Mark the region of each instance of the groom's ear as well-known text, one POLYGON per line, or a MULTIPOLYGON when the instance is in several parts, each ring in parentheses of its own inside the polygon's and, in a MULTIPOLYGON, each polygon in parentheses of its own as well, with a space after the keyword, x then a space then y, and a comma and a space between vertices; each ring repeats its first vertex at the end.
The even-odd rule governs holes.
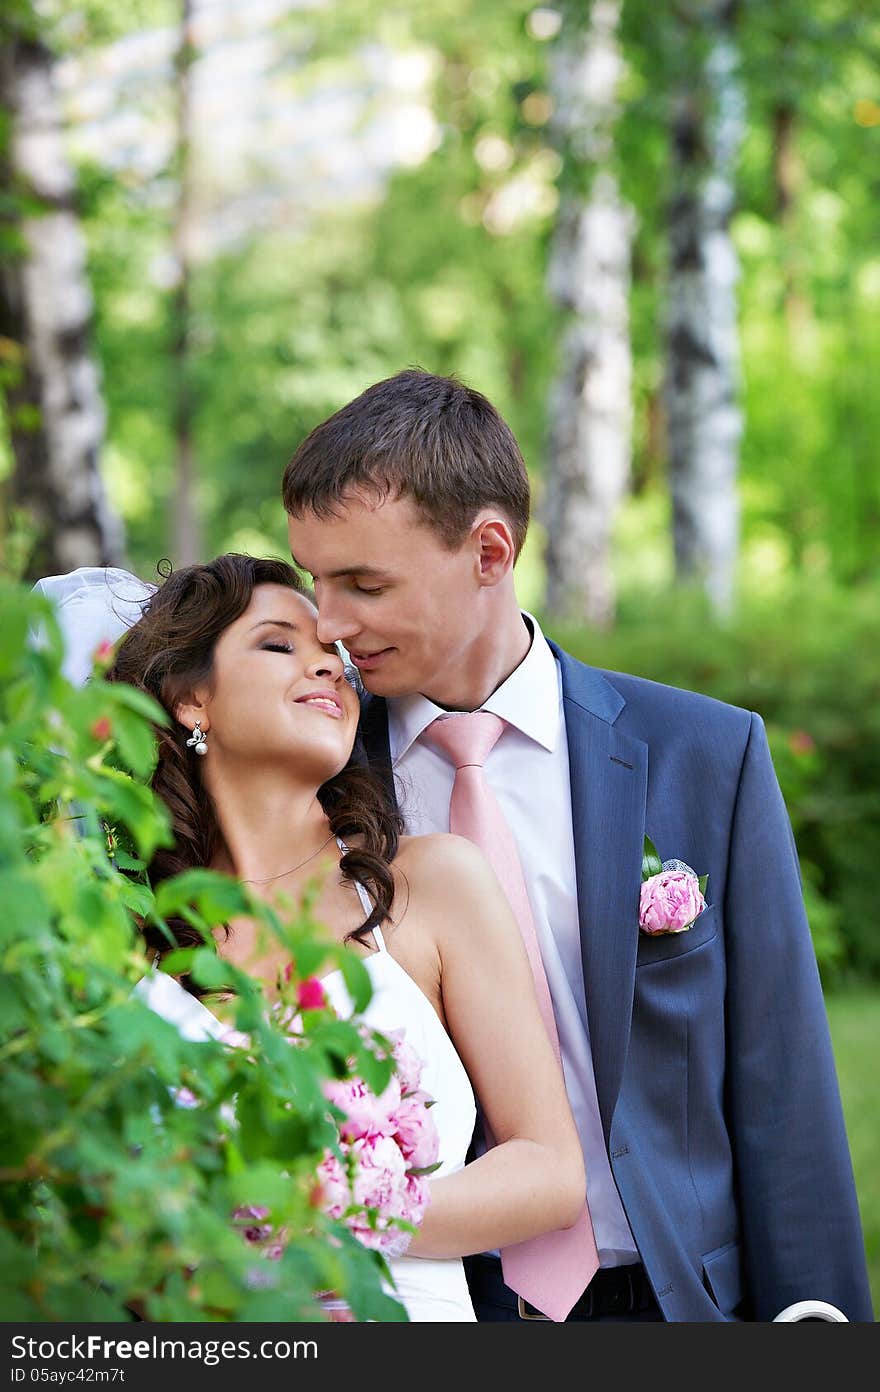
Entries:
POLYGON ((516 555, 516 550, 511 527, 506 519, 497 515, 484 514, 475 521, 471 534, 478 558, 480 583, 486 587, 500 583, 512 570, 516 555))

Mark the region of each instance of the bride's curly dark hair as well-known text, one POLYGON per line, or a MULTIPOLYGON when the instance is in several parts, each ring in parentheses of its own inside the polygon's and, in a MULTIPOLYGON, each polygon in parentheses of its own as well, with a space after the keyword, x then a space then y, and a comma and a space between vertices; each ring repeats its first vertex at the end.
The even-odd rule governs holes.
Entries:
MULTIPOLYGON (((185 567, 169 574, 144 606, 142 617, 125 634, 106 679, 130 684, 150 694, 171 715, 170 727, 157 727, 158 761, 150 785, 170 810, 175 844, 157 850, 148 867, 148 879, 154 889, 164 880, 190 868, 209 866, 219 846, 220 832, 211 800, 202 783, 198 759, 186 745, 188 732, 174 716, 174 709, 197 686, 211 680, 215 645, 224 631, 246 611, 256 586, 278 584, 313 599, 295 570, 283 561, 229 553, 209 562, 185 567)), ((317 796, 333 833, 345 841, 356 835, 359 843, 340 858, 340 868, 345 879, 364 884, 375 904, 365 921, 347 936, 362 940, 371 928, 389 919, 395 884, 390 866, 396 855, 403 824, 385 778, 368 766, 359 735, 346 767, 318 788, 317 796)), ((203 941, 197 930, 181 919, 168 920, 179 946, 199 945, 203 941)), ((159 929, 144 924, 142 932, 150 950, 166 951, 169 945, 159 929)))

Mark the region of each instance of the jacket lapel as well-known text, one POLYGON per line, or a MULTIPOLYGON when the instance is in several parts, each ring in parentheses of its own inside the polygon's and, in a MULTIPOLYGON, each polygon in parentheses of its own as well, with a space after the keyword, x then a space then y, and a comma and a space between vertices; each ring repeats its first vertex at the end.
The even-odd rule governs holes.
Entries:
POLYGON ((382 778, 391 796, 393 804, 397 806, 396 792, 390 752, 387 707, 385 699, 365 693, 361 701, 361 709, 359 733, 368 762, 382 778))
POLYGON ((638 913, 647 793, 647 745, 616 730, 614 723, 625 704, 623 698, 600 673, 579 663, 551 644, 561 665, 569 759, 579 921, 590 1042, 600 1111, 607 1140, 620 1086, 630 1033, 638 937, 638 913))

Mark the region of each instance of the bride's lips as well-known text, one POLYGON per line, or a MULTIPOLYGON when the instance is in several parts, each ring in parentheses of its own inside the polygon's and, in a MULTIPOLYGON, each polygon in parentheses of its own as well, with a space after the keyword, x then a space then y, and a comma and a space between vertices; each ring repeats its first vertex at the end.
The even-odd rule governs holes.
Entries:
POLYGON ((296 699, 296 703, 309 705, 332 718, 341 718, 344 714, 343 706, 336 693, 331 690, 316 690, 307 693, 296 699))
POLYGON ((375 670, 387 656, 395 650, 391 646, 372 653, 359 653, 349 649, 349 655, 353 663, 359 670, 368 671, 375 670))

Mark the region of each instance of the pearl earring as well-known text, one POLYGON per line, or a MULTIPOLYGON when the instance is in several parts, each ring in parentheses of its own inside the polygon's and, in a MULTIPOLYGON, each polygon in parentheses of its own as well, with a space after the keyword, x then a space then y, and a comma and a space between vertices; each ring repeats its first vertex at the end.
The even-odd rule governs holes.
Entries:
POLYGON ((202 756, 206 755, 208 751, 207 740, 207 732, 202 732, 201 727, 201 721, 197 719, 194 725, 191 737, 187 739, 186 746, 194 748, 196 754, 202 756))

